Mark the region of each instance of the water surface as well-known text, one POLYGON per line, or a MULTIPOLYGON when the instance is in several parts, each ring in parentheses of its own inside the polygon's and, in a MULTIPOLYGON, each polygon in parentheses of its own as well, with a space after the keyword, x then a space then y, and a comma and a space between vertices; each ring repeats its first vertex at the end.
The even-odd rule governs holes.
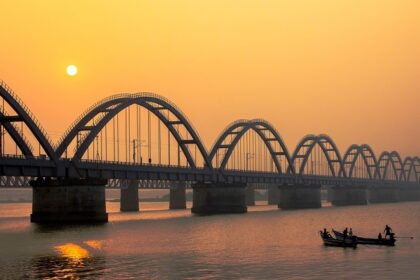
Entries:
POLYGON ((250 207, 248 214, 236 215, 192 216, 189 210, 167 210, 167 203, 142 203, 141 208, 145 211, 138 213, 118 213, 119 203, 107 202, 110 223, 102 225, 68 226, 47 227, 29 223, 30 203, 10 203, 0 204, 0 279, 77 278, 85 276, 89 278, 139 279, 298 279, 419 279, 420 269, 420 245, 418 241, 420 229, 420 202, 343 207, 325 207, 321 209, 288 211, 283 211, 271 206, 250 207), (415 236, 413 240, 399 238, 396 247, 359 246, 356 250, 323 247, 317 231, 324 227, 341 229, 352 226, 355 235, 376 236, 386 223, 390 224, 399 236, 415 236))

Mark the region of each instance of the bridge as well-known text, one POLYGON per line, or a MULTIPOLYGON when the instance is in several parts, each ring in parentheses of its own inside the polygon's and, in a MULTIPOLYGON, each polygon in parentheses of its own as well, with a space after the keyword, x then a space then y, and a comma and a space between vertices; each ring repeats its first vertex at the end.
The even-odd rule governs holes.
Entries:
POLYGON ((33 208, 32 221, 96 220, 106 220, 104 185, 111 184, 121 186, 121 209, 138 211, 138 185, 163 185, 170 188, 174 208, 185 208, 185 181, 192 185, 194 198, 192 211, 196 213, 215 213, 246 212, 246 197, 251 196, 254 188, 264 186, 281 208, 297 208, 320 207, 320 186, 329 186, 333 205, 345 205, 420 199, 420 157, 408 157, 404 159, 395 151, 385 151, 377 156, 368 144, 353 144, 344 153, 340 152, 332 138, 325 134, 304 136, 293 151, 289 151, 279 132, 268 121, 260 119, 238 120, 228 125, 219 135, 210 150, 206 148, 197 131, 181 109, 164 97, 151 93, 118 94, 102 100, 91 106, 73 122, 55 144, 29 109, 4 82, 0 82, 0 175, 3 182, 12 180, 26 182, 32 177, 33 197, 33 208))

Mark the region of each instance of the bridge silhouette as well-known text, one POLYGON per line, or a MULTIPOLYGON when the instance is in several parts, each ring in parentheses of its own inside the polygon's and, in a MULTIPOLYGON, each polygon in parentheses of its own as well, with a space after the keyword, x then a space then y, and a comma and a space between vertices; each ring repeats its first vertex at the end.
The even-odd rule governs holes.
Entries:
MULTIPOLYGON (((228 125, 217 138, 211 149, 207 150, 197 131, 184 113, 174 104, 164 97, 151 93, 119 94, 103 99, 90 107, 74 121, 57 143, 53 142, 29 109, 4 82, 0 82, 0 96, 2 100, 0 114, 0 174, 3 182, 9 182, 8 178, 36 178, 34 189, 46 186, 57 189, 61 186, 77 185, 84 186, 112 184, 124 187, 122 192, 129 190, 127 197, 132 197, 139 184, 153 186, 150 182, 170 182, 162 185, 174 189, 184 181, 192 184, 197 197, 209 197, 209 189, 237 190, 252 186, 282 189, 283 207, 307 195, 313 188, 318 193, 320 186, 334 186, 335 204, 365 203, 367 189, 370 194, 371 201, 404 200, 419 200, 420 178, 420 157, 407 157, 403 160, 397 151, 382 152, 378 157, 368 144, 353 144, 342 155, 331 137, 325 134, 304 136, 291 154, 277 129, 267 121, 260 119, 238 120, 228 125), (300 187, 305 191, 299 192, 300 187)), ((229 204, 225 197, 238 195, 230 193, 229 195, 216 194, 217 201, 229 204)), ((185 183, 177 196, 185 195, 185 183)), ((304 203, 304 207, 312 204, 304 203)))

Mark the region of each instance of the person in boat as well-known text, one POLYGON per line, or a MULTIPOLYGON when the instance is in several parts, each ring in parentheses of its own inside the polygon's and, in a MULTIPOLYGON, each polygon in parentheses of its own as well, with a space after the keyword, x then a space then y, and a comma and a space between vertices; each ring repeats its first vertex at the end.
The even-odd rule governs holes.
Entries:
POLYGON ((348 232, 349 237, 353 237, 353 232, 351 227, 349 230, 349 234, 348 232))
POLYGON ((346 227, 343 231, 343 240, 345 240, 347 238, 348 234, 348 228, 346 227))
POLYGON ((330 238, 331 237, 330 233, 325 229, 327 228, 324 228, 322 233, 324 238, 330 238))
POLYGON ((392 229, 392 228, 387 225, 386 224, 384 231, 385 235, 385 239, 388 235, 390 238, 390 239, 393 238, 392 229), (392 233, 392 237, 391 236, 392 233))
POLYGON ((380 232, 378 235, 378 240, 382 240, 382 234, 380 232))

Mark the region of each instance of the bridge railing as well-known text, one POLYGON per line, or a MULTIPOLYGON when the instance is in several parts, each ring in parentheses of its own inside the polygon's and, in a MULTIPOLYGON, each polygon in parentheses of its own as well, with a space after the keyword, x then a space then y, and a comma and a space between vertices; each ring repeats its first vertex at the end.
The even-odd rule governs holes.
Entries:
POLYGON ((135 162, 114 161, 93 160, 89 159, 90 160, 84 159, 80 161, 83 163, 100 164, 118 165, 139 166, 147 166, 165 168, 183 168, 183 169, 187 168, 197 170, 205 170, 209 168, 207 167, 196 167, 192 168, 191 166, 187 165, 167 165, 159 164, 144 162, 143 163, 135 162))
MULTIPOLYGON (((8 159, 27 159, 29 158, 24 155, 18 155, 8 154, 4 154, 0 156, 0 160, 1 158, 8 159)), ((45 155, 39 155, 31 157, 31 159, 39 160, 43 160, 47 161, 51 160, 45 155)))

